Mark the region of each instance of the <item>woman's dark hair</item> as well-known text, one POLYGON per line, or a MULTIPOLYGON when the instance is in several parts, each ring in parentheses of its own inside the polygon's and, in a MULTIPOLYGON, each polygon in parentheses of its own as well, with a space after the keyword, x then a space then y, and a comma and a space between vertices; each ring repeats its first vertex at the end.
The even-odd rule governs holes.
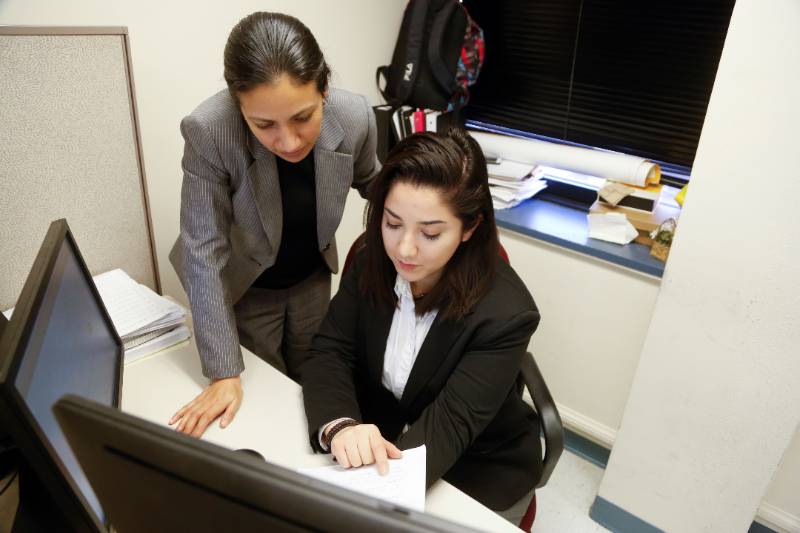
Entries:
POLYGON ((465 231, 477 226, 470 239, 461 243, 447 264, 440 280, 431 291, 416 303, 416 313, 421 314, 436 307, 444 319, 459 319, 464 317, 490 288, 497 263, 499 245, 485 159, 478 143, 463 130, 452 128, 444 134, 426 133, 414 134, 399 142, 387 157, 382 169, 371 186, 365 217, 365 269, 361 277, 360 289, 375 306, 393 308, 397 301, 393 288, 397 273, 384 248, 382 237, 382 224, 385 200, 394 184, 405 183, 420 187, 429 187, 439 191, 455 216, 459 218, 465 231))
POLYGON ((276 82, 282 74, 287 74, 303 85, 314 80, 320 93, 325 93, 328 87, 330 70, 316 40, 308 28, 296 18, 285 14, 268 12, 256 12, 242 19, 231 31, 224 52, 224 76, 233 99, 238 99, 238 94, 247 91, 260 84, 276 82))

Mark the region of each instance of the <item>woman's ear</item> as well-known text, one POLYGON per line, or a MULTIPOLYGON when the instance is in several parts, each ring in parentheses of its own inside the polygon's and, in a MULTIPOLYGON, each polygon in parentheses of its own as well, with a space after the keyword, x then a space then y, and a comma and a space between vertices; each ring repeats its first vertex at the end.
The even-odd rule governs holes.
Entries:
POLYGON ((469 240, 477 228, 483 220, 483 214, 479 214, 478 218, 474 225, 470 228, 462 233, 462 242, 465 242, 469 240))

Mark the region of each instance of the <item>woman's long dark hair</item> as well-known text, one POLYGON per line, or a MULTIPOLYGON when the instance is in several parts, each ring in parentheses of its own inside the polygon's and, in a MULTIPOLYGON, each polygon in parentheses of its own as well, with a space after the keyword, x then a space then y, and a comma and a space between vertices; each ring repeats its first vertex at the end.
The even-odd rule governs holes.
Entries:
POLYGON ((464 317, 490 288, 497 263, 499 246, 492 202, 489 190, 486 162, 479 144, 463 130, 452 128, 444 134, 421 133, 410 136, 398 143, 388 156, 381 171, 371 185, 365 219, 366 223, 365 244, 366 264, 360 283, 362 292, 376 307, 393 308, 397 300, 393 288, 397 273, 384 248, 381 228, 386 197, 395 183, 407 183, 414 186, 429 187, 439 191, 455 216, 461 220, 464 232, 478 225, 470 239, 461 243, 445 267, 442 277, 431 292, 417 302, 416 311, 420 314, 432 309, 438 309, 443 319, 459 319, 464 317))
POLYGON ((307 27, 297 19, 286 14, 267 12, 255 12, 241 20, 231 31, 224 52, 224 76, 233 99, 238 99, 238 93, 245 92, 258 85, 275 83, 282 74, 287 74, 300 83, 316 82, 318 91, 324 94, 327 90, 330 77, 330 69, 315 38, 307 27))

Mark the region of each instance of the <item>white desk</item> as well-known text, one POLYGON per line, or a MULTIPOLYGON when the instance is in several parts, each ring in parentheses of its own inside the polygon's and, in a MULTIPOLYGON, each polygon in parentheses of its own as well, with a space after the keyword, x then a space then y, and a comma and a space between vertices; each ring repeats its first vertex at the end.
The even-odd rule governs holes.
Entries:
MULTIPOLYGON (((246 369, 242 376, 244 399, 236 418, 228 428, 220 429, 217 421, 208 428, 203 439, 231 449, 248 448, 259 452, 269 461, 284 467, 295 468, 330 465, 329 456, 313 453, 309 443, 301 390, 298 385, 253 354, 243 349, 246 369)), ((207 381, 202 375, 198 356, 193 339, 176 347, 126 365, 123 377, 122 410, 160 424, 165 425, 174 412, 201 392, 207 381)), ((487 508, 446 482, 439 479, 426 493, 426 512, 475 528, 496 532, 520 532, 517 528, 487 508)))

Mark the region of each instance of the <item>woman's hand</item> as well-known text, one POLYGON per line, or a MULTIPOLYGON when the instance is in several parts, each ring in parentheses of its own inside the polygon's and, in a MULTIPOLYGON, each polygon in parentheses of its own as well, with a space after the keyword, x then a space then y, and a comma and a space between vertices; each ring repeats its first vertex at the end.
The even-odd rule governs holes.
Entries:
POLYGON ((228 426, 235 416, 241 404, 243 393, 240 376, 215 380, 200 394, 189 403, 182 407, 169 421, 170 425, 177 423, 176 430, 180 432, 189 434, 194 437, 200 437, 209 425, 217 418, 221 416, 220 427, 224 428, 228 426))
POLYGON ((388 458, 397 459, 402 457, 402 452, 391 442, 383 438, 377 426, 370 424, 361 424, 349 427, 338 432, 334 437, 331 443, 331 452, 339 464, 344 468, 357 467, 376 463, 380 475, 386 475, 389 469, 388 458))

